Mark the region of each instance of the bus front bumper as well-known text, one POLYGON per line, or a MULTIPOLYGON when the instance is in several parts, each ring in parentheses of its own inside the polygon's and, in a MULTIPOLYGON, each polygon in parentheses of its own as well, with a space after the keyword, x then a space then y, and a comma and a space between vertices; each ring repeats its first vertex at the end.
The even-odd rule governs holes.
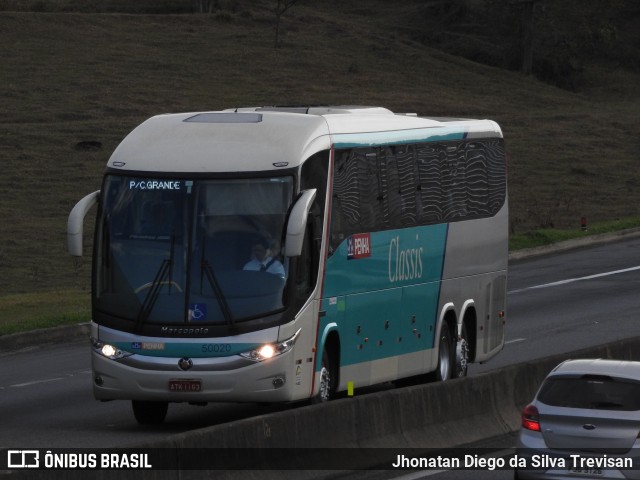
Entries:
POLYGON ((123 399, 128 400, 182 402, 283 402, 302 399, 294 397, 294 377, 286 371, 293 363, 289 356, 294 352, 288 352, 268 360, 257 362, 238 356, 188 359, 184 358, 152 357, 133 355, 120 359, 110 359, 92 350, 93 391, 95 398, 99 400, 123 399))

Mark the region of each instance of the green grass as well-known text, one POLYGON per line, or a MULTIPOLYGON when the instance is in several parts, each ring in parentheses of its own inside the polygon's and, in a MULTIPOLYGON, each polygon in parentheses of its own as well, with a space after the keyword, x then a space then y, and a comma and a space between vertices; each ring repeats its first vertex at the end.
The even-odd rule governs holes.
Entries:
POLYGON ((621 231, 634 228, 640 228, 640 218, 631 218, 597 223, 592 225, 587 223, 587 227, 584 231, 581 227, 572 229, 539 229, 529 232, 511 235, 509 239, 509 249, 511 252, 524 249, 554 244, 564 241, 587 237, 596 235, 621 231))
MULTIPOLYGON (((403 33, 403 22, 419 2, 408 0, 397 3, 369 0, 366 6, 351 2, 299 2, 283 19, 281 48, 273 48, 273 21, 268 0, 223 2, 236 7, 209 15, 139 15, 13 12, 0 12, 0 103, 2 107, 0 134, 0 273, 0 325, 2 329, 77 321, 76 303, 61 303, 58 310, 48 307, 57 292, 71 292, 88 303, 90 258, 72 259, 66 252, 66 217, 77 200, 100 187, 101 176, 111 152, 128 132, 149 116, 165 112, 209 110, 251 105, 296 104, 369 104, 427 115, 492 118, 502 126, 510 156, 508 169, 511 235, 535 238, 541 228, 560 231, 576 229, 583 215, 595 226, 610 219, 637 218, 640 213, 640 170, 637 165, 640 127, 640 73, 587 65, 587 87, 575 94, 519 74, 475 63, 419 44, 403 33), (44 299, 30 303, 14 303, 21 296, 44 299)), ((90 253, 93 215, 85 221, 85 253, 90 253)), ((66 0, 56 0, 62 11, 66 0)))
POLYGON ((8 295, 0 297, 0 335, 71 324, 88 322, 90 318, 89 292, 83 291, 69 290, 67 291, 58 291, 8 295))

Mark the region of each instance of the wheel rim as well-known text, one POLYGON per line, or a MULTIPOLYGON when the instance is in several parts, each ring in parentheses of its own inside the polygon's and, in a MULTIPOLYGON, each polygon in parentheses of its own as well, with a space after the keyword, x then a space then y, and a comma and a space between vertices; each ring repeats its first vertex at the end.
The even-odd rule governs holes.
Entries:
POLYGON ((330 396, 330 373, 328 369, 323 365, 320 372, 320 386, 319 397, 320 401, 325 402, 329 400, 330 396))
POLYGON ((457 377, 464 377, 467 375, 468 363, 469 351, 468 344, 465 338, 462 338, 458 343, 456 351, 457 371, 457 377))

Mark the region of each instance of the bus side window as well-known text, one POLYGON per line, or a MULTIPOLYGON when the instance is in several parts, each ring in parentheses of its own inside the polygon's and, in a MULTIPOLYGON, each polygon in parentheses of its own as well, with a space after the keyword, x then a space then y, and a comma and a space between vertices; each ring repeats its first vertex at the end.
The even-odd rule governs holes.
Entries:
POLYGON ((322 225, 324 217, 325 199, 327 189, 327 185, 329 162, 329 152, 320 152, 307 160, 302 166, 300 184, 301 182, 301 191, 309 189, 316 189, 317 193, 312 207, 310 216, 316 227, 316 233, 320 238, 322 233, 322 225))

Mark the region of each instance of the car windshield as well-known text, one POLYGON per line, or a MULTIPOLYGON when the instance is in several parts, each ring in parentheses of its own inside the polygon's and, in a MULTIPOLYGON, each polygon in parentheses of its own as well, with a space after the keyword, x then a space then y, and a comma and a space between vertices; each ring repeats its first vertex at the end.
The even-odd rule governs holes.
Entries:
POLYGON ((97 229, 96 282, 94 307, 103 314, 131 321, 139 327, 144 324, 177 324, 191 322, 206 324, 228 324, 265 315, 284 308, 283 293, 288 273, 288 263, 280 256, 280 245, 287 211, 293 198, 293 177, 208 180, 139 178, 111 175, 106 177, 103 188, 101 211, 97 229))
POLYGON ((586 375, 579 377, 554 376, 546 379, 536 399, 546 404, 561 407, 606 410, 614 410, 633 411, 640 410, 640 383, 630 380, 614 378, 607 376, 586 375))

